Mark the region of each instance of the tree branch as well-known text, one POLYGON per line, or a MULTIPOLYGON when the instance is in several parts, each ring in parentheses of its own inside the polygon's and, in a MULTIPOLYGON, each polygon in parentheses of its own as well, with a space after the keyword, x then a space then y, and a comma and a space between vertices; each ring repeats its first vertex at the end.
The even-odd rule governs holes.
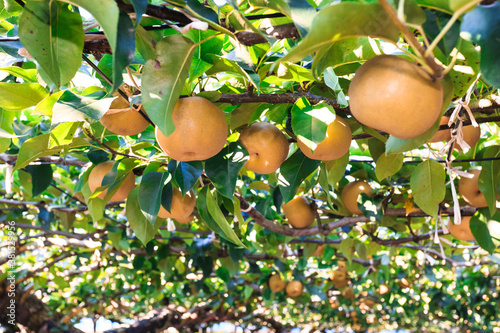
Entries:
MULTIPOLYGON (((87 161, 83 161, 76 159, 72 158, 68 158, 56 156, 44 156, 46 157, 41 157, 31 163, 41 162, 45 162, 53 164, 66 165, 76 166, 81 167, 87 167, 91 165, 91 162, 87 161)), ((18 155, 16 154, 10 154, 0 153, 0 160, 8 164, 14 165, 17 161, 18 155)))

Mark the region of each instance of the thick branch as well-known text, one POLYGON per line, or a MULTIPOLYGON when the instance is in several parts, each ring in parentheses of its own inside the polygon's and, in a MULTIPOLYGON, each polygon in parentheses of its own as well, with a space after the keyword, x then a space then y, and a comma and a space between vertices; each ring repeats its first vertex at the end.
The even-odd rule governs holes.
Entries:
MULTIPOLYGON (((363 216, 348 217, 344 217, 332 222, 322 224, 321 229, 317 226, 300 229, 294 229, 289 226, 281 225, 269 220, 268 220, 253 207, 240 195, 236 194, 241 203, 241 209, 256 221, 256 223, 274 232, 292 237, 296 237, 319 234, 322 234, 322 231, 331 231, 344 226, 351 225, 361 222, 368 222, 371 220, 363 216)), ((408 215, 406 213, 405 209, 389 209, 384 214, 389 216, 404 217, 425 217, 429 215, 420 210, 415 211, 408 215)), ((473 215, 476 209, 472 207, 468 207, 463 209, 463 215, 473 215)), ((442 209, 442 214, 451 216, 454 214, 453 207, 442 209)))
MULTIPOLYGON (((16 206, 22 210, 26 210, 27 206, 44 207, 49 210, 53 211, 57 211, 71 213, 86 211, 89 207, 85 206, 70 207, 55 205, 46 205, 46 203, 42 201, 41 202, 31 201, 23 201, 8 199, 0 199, 0 204, 3 204, 11 206, 16 206)), ((124 203, 124 201, 117 201, 113 202, 108 202, 105 207, 113 207, 118 206, 124 203)), ((33 228, 25 228, 27 229, 45 230, 40 228, 40 226, 33 226, 33 228)), ((19 228, 23 228, 23 226, 27 226, 21 224, 19 228)), ((0 211, 3 209, 0 207, 0 211)))
MULTIPOLYGON (((82 161, 77 159, 71 158, 67 158, 56 156, 48 156, 44 157, 41 157, 32 163, 40 162, 44 162, 53 164, 66 165, 70 165, 82 167, 87 167, 91 165, 91 162, 87 161, 82 161)), ((2 153, 0 156, 0 161, 10 164, 14 165, 16 163, 18 156, 17 154, 8 154, 2 153)))

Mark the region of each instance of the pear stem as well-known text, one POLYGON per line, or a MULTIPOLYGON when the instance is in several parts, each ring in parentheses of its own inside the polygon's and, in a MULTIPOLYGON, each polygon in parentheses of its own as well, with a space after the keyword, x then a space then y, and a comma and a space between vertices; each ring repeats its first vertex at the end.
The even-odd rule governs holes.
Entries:
POLYGON ((433 73, 430 73, 434 80, 442 79, 443 75, 443 70, 441 66, 437 63, 431 55, 427 54, 423 46, 420 44, 406 24, 399 19, 397 14, 393 7, 389 4, 387 0, 379 0, 379 2, 382 7, 388 15, 391 20, 401 32, 406 40, 410 45, 425 61, 427 65, 431 68, 433 73))

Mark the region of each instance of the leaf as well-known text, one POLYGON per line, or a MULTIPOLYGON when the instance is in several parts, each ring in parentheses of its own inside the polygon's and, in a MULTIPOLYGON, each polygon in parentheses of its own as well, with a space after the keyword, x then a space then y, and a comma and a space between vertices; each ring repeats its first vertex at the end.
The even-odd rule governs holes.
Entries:
POLYGON ((295 62, 301 60, 307 56, 325 47, 328 47, 338 40, 354 37, 365 36, 380 38, 384 39, 388 41, 396 42, 399 37, 399 31, 389 18, 381 6, 377 3, 365 3, 343 2, 342 3, 334 4, 324 8, 315 16, 309 34, 296 46, 286 55, 279 60, 280 62, 285 61, 295 62))
POLYGON ((55 105, 59 98, 66 90, 62 91, 61 91, 48 95, 39 102, 36 106, 33 112, 35 114, 50 116, 52 116, 52 113, 54 105, 55 105))
POLYGON ((53 148, 59 146, 70 144, 73 140, 76 132, 81 124, 80 122, 71 123, 73 122, 69 122, 67 123, 62 123, 58 125, 53 129, 50 132, 49 148, 53 148))
POLYGON ((376 161, 376 167, 375 172, 378 180, 380 181, 397 173, 401 168, 403 166, 404 156, 403 154, 387 154, 389 155, 382 154, 376 161))
POLYGON ((25 167, 31 162, 42 156, 48 156, 56 153, 61 150, 61 147, 55 147, 51 149, 48 149, 48 146, 50 134, 44 134, 29 139, 24 142, 19 151, 18 157, 13 171, 15 171, 25 167))
POLYGON ((285 203, 293 199, 301 183, 314 171, 318 168, 320 161, 308 159, 299 148, 294 154, 284 161, 280 168, 280 172, 278 180, 281 193, 282 193, 285 203))
POLYGON ((26 69, 18 67, 12 66, 8 66, 10 67, 6 67, 0 68, 0 71, 4 71, 10 74, 23 79, 27 83, 35 83, 38 81, 37 77, 37 73, 36 69, 26 69))
POLYGON ((84 39, 84 32, 81 17, 79 13, 71 11, 68 5, 57 1, 27 1, 19 21, 19 36, 21 43, 25 46, 27 50, 37 61, 40 66, 56 87, 63 86, 73 78, 80 67, 82 62, 81 55, 83 51, 84 39))
POLYGON ((48 95, 47 91, 44 87, 37 83, 24 83, 24 84, 0 82, 0 107, 12 111, 24 110, 35 105, 48 95))
POLYGON ((103 91, 99 91, 86 96, 77 95, 66 89, 54 105, 52 113, 52 123, 56 124, 64 122, 74 122, 85 121, 91 123, 98 121, 109 109, 114 98, 104 98, 107 94, 103 91))
POLYGON ((344 156, 338 159, 326 162, 327 176, 328 184, 333 188, 337 188, 338 183, 343 177, 346 171, 347 166, 349 163, 349 153, 346 153, 344 156))
POLYGON ((136 43, 137 51, 141 54, 145 61, 157 58, 156 57, 155 50, 153 45, 155 42, 152 36, 141 26, 137 25, 135 29, 136 33, 136 43))
POLYGON ((229 283, 230 279, 230 275, 228 270, 224 267, 223 268, 222 266, 218 268, 216 272, 217 277, 218 277, 226 283, 229 283))
POLYGON ((295 134, 312 150, 314 150, 320 142, 324 140, 326 136, 326 132, 329 124, 335 120, 335 112, 331 106, 323 102, 319 103, 313 107, 305 97, 302 97, 296 101, 291 111, 292 117, 292 128, 295 134))
POLYGON ((143 15, 145 12, 149 1, 147 0, 130 0, 131 3, 134 7, 134 11, 136 15, 136 19, 135 26, 137 27, 139 24, 141 20, 143 15))
POLYGON ((155 235, 163 220, 164 219, 156 219, 154 226, 151 224, 143 214, 139 203, 138 194, 139 190, 136 186, 130 193, 127 199, 126 204, 126 216, 131 227, 136 237, 146 246, 147 243, 154 238, 155 235))
POLYGON ((161 194, 169 176, 169 172, 150 172, 143 175, 139 186, 138 193, 138 197, 139 205, 143 214, 153 226, 157 218, 161 203, 161 194))
MULTIPOLYGON (((491 254, 493 254, 496 248, 487 225, 486 217, 484 215, 476 213, 471 219, 469 223, 470 229, 477 243, 485 250, 491 254)), ((500 217, 496 214, 498 219, 500 217)))
POLYGON ((250 0, 249 2, 253 7, 262 8, 269 8, 280 12, 292 19, 302 37, 306 36, 311 27, 311 24, 316 13, 316 9, 306 0, 276 0, 272 1, 264 0, 250 0))
POLYGON ((45 191, 50 185, 52 181, 53 177, 53 173, 52 168, 50 164, 42 164, 38 165, 28 165, 25 170, 31 175, 32 181, 32 196, 35 197, 45 191))
POLYGON ((196 200, 196 206, 202 218, 213 231, 225 239, 240 247, 246 248, 245 246, 238 237, 227 221, 209 190, 208 186, 204 186, 198 193, 196 200))
POLYGON ((426 213, 434 217, 438 215, 439 204, 444 200, 446 191, 445 182, 445 170, 443 165, 435 161, 428 160, 419 164, 414 170, 410 180, 410 185, 415 203, 426 213))
POLYGON ((235 62, 220 56, 212 54, 207 55, 205 60, 213 65, 213 67, 209 69, 206 73, 208 75, 223 72, 233 73, 241 75, 245 80, 247 85, 252 84, 258 91, 259 87, 258 84, 254 81, 250 75, 239 65, 235 62))
POLYGON ((181 93, 189 71, 195 46, 189 39, 179 35, 172 35, 166 37, 156 45, 156 58, 147 61, 144 67, 142 83, 142 93, 144 106, 147 111, 149 116, 158 128, 165 136, 169 136, 175 129, 172 120, 172 111, 181 93))
POLYGON ((168 171, 172 174, 174 179, 178 186, 181 190, 183 195, 190 191, 199 178, 202 174, 203 170, 203 165, 201 161, 181 162, 171 160, 168 165, 168 171))
MULTIPOLYGON (((497 187, 499 183, 498 178, 500 174, 500 160, 487 160, 481 162, 481 172, 479 176, 478 182, 479 190, 483 193, 486 200, 488 204, 489 212, 493 216, 497 210, 496 205, 497 191, 497 187)), ((500 146, 492 146, 488 147, 484 153, 483 158, 498 158, 500 155, 500 146)))
POLYGON ((232 142, 225 147, 215 156, 205 161, 205 172, 219 192, 227 198, 233 198, 238 174, 241 169, 249 159, 247 150, 238 142, 232 142))
MULTIPOLYGON (((425 11, 426 16, 426 20, 422 27, 423 27, 426 34, 432 40, 436 38, 443 28, 449 21, 451 17, 449 14, 437 11, 425 11)), ((452 26, 446 33, 443 37, 438 44, 438 46, 444 54, 451 54, 452 50, 456 45, 459 39, 460 31, 460 22, 456 21, 452 26)))
POLYGON ((113 57, 113 74, 112 78, 114 91, 123 83, 122 73, 125 68, 132 60, 135 48, 134 37, 134 31, 132 23, 127 13, 119 11, 116 1, 112 0, 61 0, 79 6, 90 12, 97 21, 103 30, 112 49, 113 57))
MULTIPOLYGON (((374 40, 367 37, 355 37, 340 40, 326 47, 324 47, 317 51, 311 69, 314 76, 318 81, 325 70, 330 67, 334 70, 344 65, 356 64, 358 65, 352 67, 353 73, 361 64, 361 63, 381 53, 380 52, 377 41, 374 40)), ((325 77, 325 84, 326 82, 326 75, 325 77)))
POLYGON ((500 3, 496 2, 490 5, 479 6, 464 15, 461 25, 461 36, 465 39, 478 44, 481 46, 480 59, 480 66, 483 79, 495 87, 500 89, 500 77, 498 74, 500 71, 500 63, 498 60, 498 55, 500 51, 500 40, 498 37, 498 31, 500 28, 500 3))

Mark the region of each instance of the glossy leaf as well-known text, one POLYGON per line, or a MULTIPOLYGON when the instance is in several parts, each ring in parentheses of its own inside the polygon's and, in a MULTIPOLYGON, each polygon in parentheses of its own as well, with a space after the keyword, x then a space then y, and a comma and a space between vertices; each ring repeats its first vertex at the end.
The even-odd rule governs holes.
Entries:
POLYGON ((67 123, 62 123, 56 126, 50 133, 49 148, 53 148, 59 146, 70 144, 73 140, 75 134, 81 124, 81 123, 77 122, 73 123, 69 122, 67 123))
MULTIPOLYGON (((476 213, 471 219, 469 223, 471 231, 476 241, 483 249, 487 251, 492 255, 496 248, 487 225, 488 217, 480 213, 476 213)), ((497 212, 491 219, 498 221, 499 216, 497 212)))
MULTIPOLYGON (((500 176, 500 160, 486 160, 481 162, 482 169, 478 181, 479 190, 483 193, 488 205, 490 215, 494 215, 497 210, 496 205, 496 199, 498 195, 497 188, 499 181, 498 177, 500 176)), ((485 158, 496 158, 500 157, 500 146, 492 146, 487 148, 483 156, 485 158)))
POLYGON ((250 0, 249 2, 253 7, 257 7, 269 8, 280 12, 286 15, 292 19, 294 23, 297 27, 302 37, 306 36, 311 27, 311 24, 316 13, 316 9, 306 0, 277 0, 273 1, 263 0, 250 0))
POLYGON ((34 83, 38 82, 37 76, 36 69, 25 69, 18 67, 13 66, 10 66, 6 67, 0 68, 0 71, 3 71, 20 78, 24 80, 27 83, 34 83))
POLYGON ((221 211, 207 185, 198 192, 196 200, 196 206, 202 218, 213 231, 225 239, 240 247, 245 247, 234 231, 228 223, 221 211))
POLYGON ((500 79, 498 75, 500 71, 500 63, 498 60, 498 55, 500 52, 500 41, 497 33, 500 28, 500 3, 496 2, 490 5, 479 6, 465 15, 461 25, 461 36, 464 38, 481 46, 480 61, 481 72, 485 81, 500 89, 500 79))
POLYGON ((444 200, 446 191, 445 184, 445 170, 443 165, 435 161, 428 160, 419 164, 415 169, 410 180, 410 185, 415 202, 423 211, 431 216, 438 216, 439 204, 444 200))
POLYGON ((145 65, 143 73, 142 86, 142 93, 144 106, 147 111, 150 118, 164 135, 169 136, 175 129, 172 120, 172 111, 183 89, 184 83, 187 78, 193 55, 195 48, 194 44, 188 39, 179 35, 172 35, 165 38, 156 44, 156 58, 148 60, 145 65))
POLYGON ((113 74, 111 78, 113 83, 113 90, 115 90, 123 83, 122 73, 126 66, 128 66, 133 57, 135 47, 133 26, 128 14, 119 11, 117 3, 113 0, 61 0, 81 7, 90 12, 102 28, 112 49, 113 55, 113 74))
POLYGON ((400 170, 403 165, 404 155, 402 154, 387 154, 389 155, 382 154, 376 161, 376 167, 375 171, 377 177, 380 181, 395 174, 400 170))
POLYGON ((313 151, 319 143, 325 139, 328 125, 335 120, 335 112, 333 108, 327 104, 323 102, 313 106, 309 102, 305 97, 299 98, 292 108, 291 112, 292 116, 292 128, 295 134, 313 151))
POLYGON ((238 142, 232 142, 221 150, 219 153, 205 162, 205 172, 219 192, 227 198, 233 198, 239 172, 248 160, 248 151, 238 142))
POLYGON ((349 153, 346 153, 345 155, 338 159, 326 162, 327 177, 328 183, 332 188, 337 188, 338 183, 343 177, 346 171, 346 169, 349 163, 349 153))
POLYGON ((376 37, 395 42, 399 36, 399 31, 378 3, 364 3, 342 2, 322 9, 315 17, 312 23, 311 31, 301 43, 295 47, 285 56, 279 61, 289 61, 293 62, 301 60, 307 56, 325 47, 328 47, 336 41, 347 38, 365 36, 376 37))
POLYGON ((164 219, 157 218, 153 226, 144 215, 141 210, 139 202, 138 193, 138 188, 134 188, 130 193, 127 199, 126 204, 126 214, 129 224, 133 231, 135 236, 145 245, 154 238, 163 220, 164 219))
POLYGON ((44 87, 37 83, 29 83, 21 84, 0 82, 0 107, 12 111, 23 110, 35 105, 48 95, 47 91, 44 87))
POLYGON ((114 98, 104 98, 107 94, 102 90, 86 96, 77 95, 69 90, 65 90, 53 107, 52 116, 52 123, 56 124, 64 122, 74 122, 85 121, 91 123, 99 120, 109 109, 114 98))
POLYGON ((201 161, 181 162, 170 160, 168 167, 168 171, 172 174, 175 181, 178 186, 181 190, 183 195, 190 191, 198 180, 202 174, 203 170, 203 165, 201 161))
POLYGON ((84 37, 84 33, 81 16, 76 12, 71 11, 67 3, 52 1, 27 1, 19 22, 19 35, 21 43, 25 46, 27 50, 37 61, 45 73, 57 88, 68 83, 75 75, 81 65, 81 55, 83 51, 84 37))
POLYGON ((148 0, 130 0, 131 4, 134 6, 134 10, 136 15, 136 19, 135 26, 138 26, 142 18, 142 17, 146 10, 146 8, 149 2, 148 0))
POLYGON ((153 226, 157 218, 161 203, 161 194, 164 186, 168 179, 169 175, 167 172, 150 172, 143 175, 140 184, 138 188, 138 199, 141 210, 143 214, 153 226))
POLYGON ((298 150, 283 163, 280 168, 280 173, 278 178, 280 190, 283 196, 285 203, 293 199, 299 187, 308 176, 318 168, 320 161, 308 159, 300 150, 298 150))
POLYGON ((35 197, 45 191, 50 185, 52 181, 53 177, 53 173, 51 165, 47 164, 42 164, 38 165, 28 165, 25 170, 31 175, 32 185, 32 196, 35 197))

